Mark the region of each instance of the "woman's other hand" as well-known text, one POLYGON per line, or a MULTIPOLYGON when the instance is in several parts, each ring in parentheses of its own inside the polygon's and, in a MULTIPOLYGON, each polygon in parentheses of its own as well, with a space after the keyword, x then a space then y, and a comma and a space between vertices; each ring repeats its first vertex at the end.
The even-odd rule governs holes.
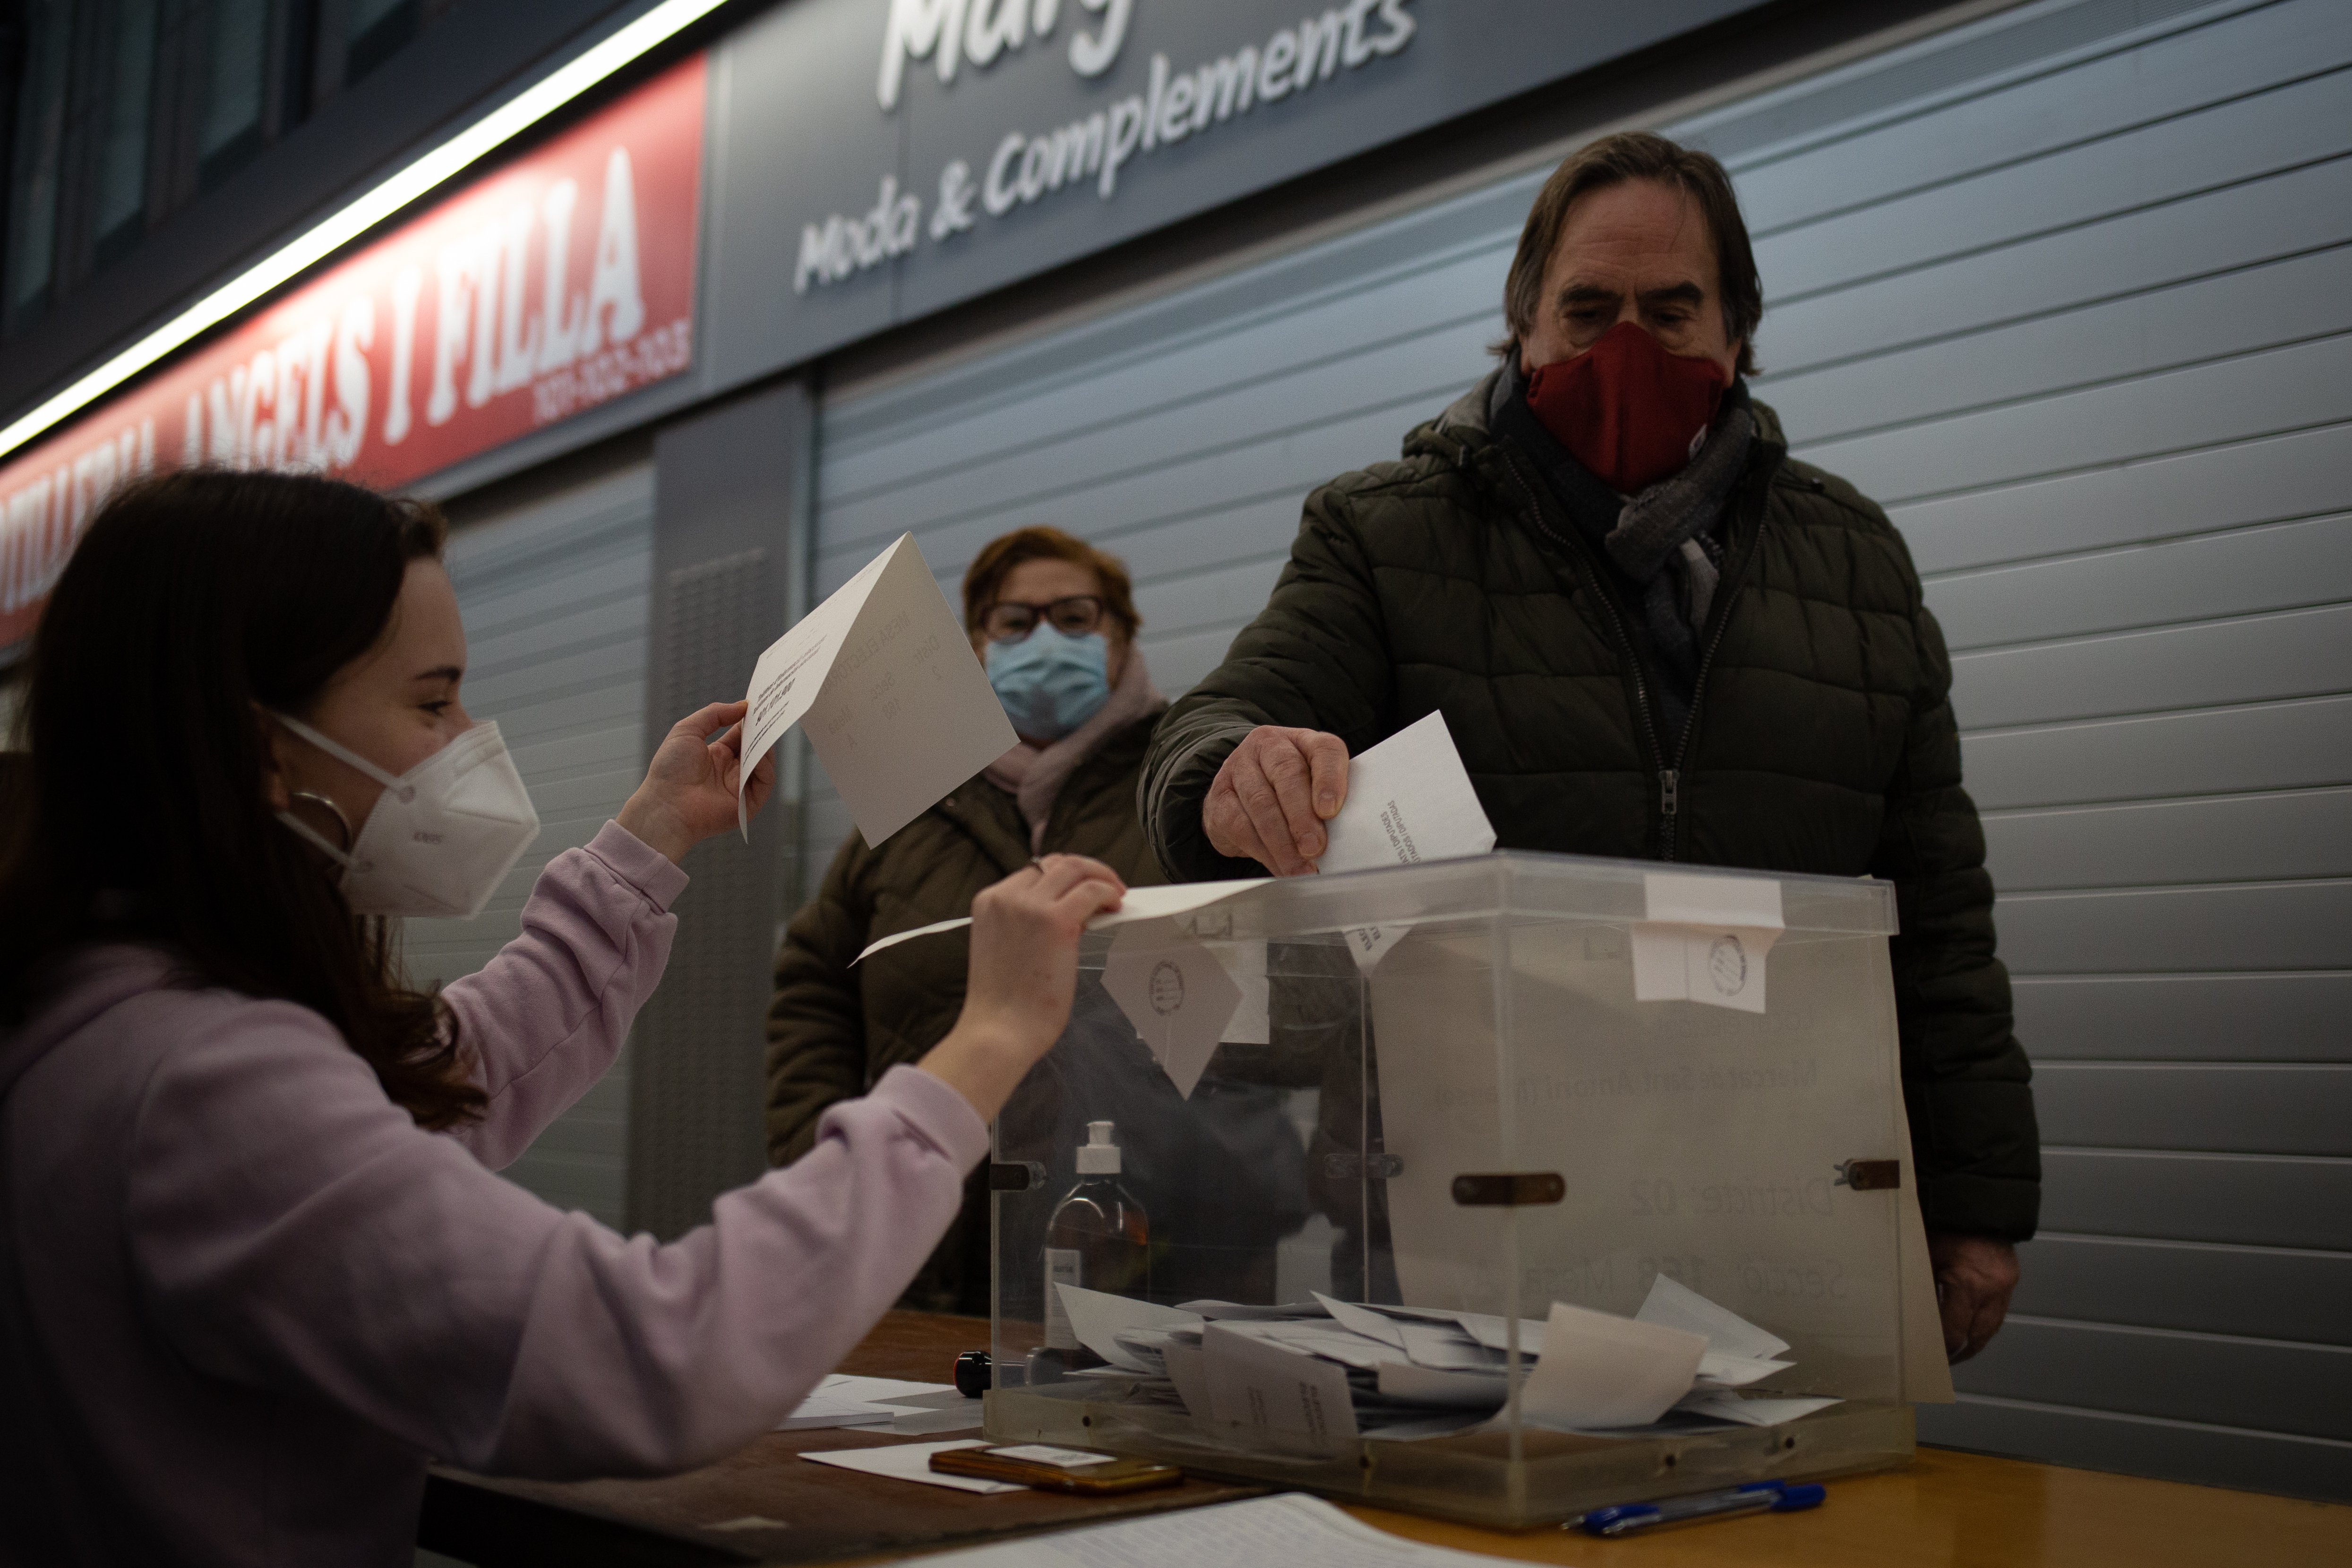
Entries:
POLYGON ((1127 888, 1117 873, 1098 862, 1074 855, 1051 855, 983 891, 973 901, 967 996, 956 1026, 918 1065, 961 1092, 984 1122, 994 1118, 1027 1071, 1051 1049, 1067 1023, 1074 998, 1078 938, 1093 915, 1118 908, 1127 888))
MULTIPOLYGON (((645 779, 615 818, 621 826, 676 863, 700 840, 737 827, 737 787, 740 776, 742 722, 749 705, 736 701, 707 706, 676 724, 655 752, 645 779)), ((774 788, 776 764, 772 751, 755 767, 742 801, 749 813, 756 815, 774 788)))

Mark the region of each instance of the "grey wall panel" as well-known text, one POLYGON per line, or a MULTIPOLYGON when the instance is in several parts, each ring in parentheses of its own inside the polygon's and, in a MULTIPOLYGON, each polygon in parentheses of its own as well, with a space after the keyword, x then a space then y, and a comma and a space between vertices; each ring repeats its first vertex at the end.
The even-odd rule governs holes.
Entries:
POLYGON ((1830 440, 1994 404, 2303 340, 2352 329, 2352 247, 2339 246, 1976 332, 1791 374, 1760 376, 1755 389, 1781 416, 1793 441, 1830 440))
POLYGON ((2352 600, 2352 513, 1936 578, 1926 582, 1929 602, 1953 651, 2160 624, 2193 616, 2235 615, 2352 600))
POLYGON ((2352 685, 2352 606, 2337 605, 1958 655, 1953 661, 1953 704, 1962 724, 1969 728, 2021 726, 2063 719, 2251 702, 2339 692, 2352 685))
POLYGON ((2027 1315, 2340 1345, 2352 1344, 2352 1254, 2045 1233, 2020 1248, 2021 1281, 2013 1309, 2027 1315))
MULTIPOLYGON (((462 695, 475 717, 497 720, 542 820, 541 835, 475 921, 410 921, 404 951, 411 974, 446 981, 478 969, 519 932, 520 909, 546 862, 593 837, 635 787, 644 766, 640 732, 652 495, 650 467, 640 466, 534 501, 509 516, 458 529, 446 554, 468 636, 468 671, 462 695)), ((629 1060, 627 1052, 503 1175, 561 1207, 583 1209, 611 1225, 623 1222, 629 1060)))
POLYGON ((2352 1439, 2352 1348, 2037 1319, 2015 1315, 1990 1349, 1954 1370, 1954 1384, 1964 1392, 2342 1440, 2352 1439))
POLYGON ((2036 1065, 2035 1097, 2043 1136, 2053 1145, 2352 1157, 2352 1064, 2044 1062, 2036 1065))
POLYGON ((2108 892, 2032 894, 2001 897, 1996 911, 2004 958, 2020 974, 2076 974, 2252 969, 2307 970, 2352 967, 2352 881, 2108 892))
POLYGON ((2352 426, 2338 425, 2154 459, 1890 508, 1922 571, 1929 574, 2339 511, 2352 504, 2352 426))
POLYGON ((2342 1252, 2352 1251, 2352 1161, 2257 1155, 2075 1149, 2052 1146, 2043 1150, 2045 1192, 2042 1222, 2050 1230, 2081 1234, 2168 1239, 2342 1252))
POLYGON ((2352 62, 2352 15, 2326 0, 2297 0, 2263 8, 2238 7, 2223 26, 2204 26, 2169 33, 2139 47, 2115 37, 2022 68, 2014 81, 1938 106, 1919 106, 1896 120, 1874 115, 1860 131, 1801 137, 1792 149, 1761 149, 1740 159, 1742 204, 1776 228, 1832 215, 1857 205, 2095 139, 2240 95, 2263 90, 2288 78, 2352 62))
POLYGON ((2352 783, 2352 697, 2329 697, 1971 733, 1965 739, 1968 786, 1985 809, 2352 783))
MULTIPOLYGON (((2352 150, 2352 75, 2340 70, 2157 122, 2131 135, 2105 138, 1954 181, 1926 183, 1909 193, 1766 237, 1756 246, 1759 262, 1778 295, 1800 298, 1897 270, 2083 223, 2088 218, 2178 197, 2352 150)), ((2063 78, 2052 78, 2048 90, 2064 92, 2063 78)))
POLYGON ((2004 891, 2352 876, 2352 789, 2334 789, 1990 814, 1985 819, 1989 867, 2004 891))
POLYGON ((1774 294, 1758 340, 1768 371, 1791 372, 2038 317, 2148 288, 2252 266, 2352 240, 2352 159, 2338 158, 2298 166, 2233 185, 2115 214, 1989 251, 1978 251, 1800 300, 1774 294))
MULTIPOLYGON (((1922 1442, 1999 1454, 2020 1455, 2074 1467, 2305 1497, 2352 1500, 2352 1443, 2065 1407, 2044 1403, 1963 1396, 1958 1405, 1919 1407, 1918 1434, 1922 1442)), ((2053 1562, 2089 1562, 2114 1551, 2111 1526, 2053 1511, 2043 1525, 2053 1562)))
POLYGON ((1883 505, 2033 477, 2352 419, 2352 337, 2338 336, 2088 390, 2031 399, 2001 407, 1806 448, 1808 459, 1846 477, 1883 505))
POLYGON ((2165 1061, 2340 1061, 2347 1019, 2352 1018, 2352 972, 2074 977, 2017 977, 2012 985, 2019 1036, 2037 1059, 2165 1061))

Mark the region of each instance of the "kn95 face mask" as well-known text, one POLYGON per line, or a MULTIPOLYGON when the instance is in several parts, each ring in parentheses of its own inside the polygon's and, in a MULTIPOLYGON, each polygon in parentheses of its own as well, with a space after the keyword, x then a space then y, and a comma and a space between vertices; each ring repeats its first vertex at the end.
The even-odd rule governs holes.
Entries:
POLYGON ((539 833, 539 818, 494 721, 477 724, 404 773, 396 777, 305 724, 283 715, 271 716, 291 733, 385 786, 346 852, 288 812, 277 812, 279 821, 343 866, 341 887, 354 914, 470 918, 481 912, 498 885, 539 833))

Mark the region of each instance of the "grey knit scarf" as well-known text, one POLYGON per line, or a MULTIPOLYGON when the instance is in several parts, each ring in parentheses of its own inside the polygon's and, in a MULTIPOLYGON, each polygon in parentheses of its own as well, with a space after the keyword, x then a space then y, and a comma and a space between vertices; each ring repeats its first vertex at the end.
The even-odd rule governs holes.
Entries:
POLYGON ((1683 469, 1628 499, 1604 544, 1612 559, 1631 580, 1643 588, 1643 616, 1657 650, 1686 671, 1696 670, 1697 633, 1705 625, 1720 577, 1722 545, 1713 528, 1743 472, 1755 431, 1754 417, 1745 406, 1725 408, 1693 459, 1683 469))

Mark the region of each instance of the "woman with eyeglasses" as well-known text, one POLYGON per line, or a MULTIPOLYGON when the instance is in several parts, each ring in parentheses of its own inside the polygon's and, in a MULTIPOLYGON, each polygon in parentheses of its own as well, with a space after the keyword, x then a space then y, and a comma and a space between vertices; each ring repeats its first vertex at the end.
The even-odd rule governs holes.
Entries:
MULTIPOLYGON (((771 1162, 785 1166, 810 1152, 828 1107, 858 1095, 896 1064, 919 1059, 950 1029, 964 1002, 967 960, 961 935, 899 945, 851 967, 873 939, 965 913, 974 894, 1044 853, 1082 854, 1112 867, 1130 886, 1165 882, 1142 835, 1136 805, 1139 769, 1155 721, 1166 706, 1134 641, 1141 623, 1121 561, 1055 528, 1029 527, 994 539, 975 557, 961 585, 966 630, 1021 743, 877 849, 854 830, 834 858, 814 901, 793 920, 775 965, 775 994, 769 1019, 767 1127, 771 1162)), ((989 1209, 984 1181, 976 1172, 959 1219, 918 1274, 900 1304, 922 1310, 985 1314, 989 1312, 989 1209)))
MULTIPOLYGON (((1119 901, 1118 878, 1093 862, 1054 856, 973 891, 970 991, 932 1050, 837 1098, 801 1163, 717 1199, 709 1223, 667 1245, 559 1210, 494 1175, 604 1072, 666 964, 689 847, 735 825, 741 703, 711 705, 674 726, 617 819, 546 863, 521 908, 521 933, 479 973, 425 994, 403 977, 394 916, 479 913, 539 831, 536 814, 495 725, 473 723, 461 700, 467 650, 435 510, 318 477, 194 472, 138 482, 105 506, 80 540, 36 631, 23 725, 31 757, 5 771, 0 844, 0 1558, 30 1563, 407 1563, 429 1456, 490 1472, 560 1479, 683 1469, 719 1458, 774 1427, 890 1305, 950 1221, 999 1109, 1068 1017, 1082 922, 1119 901)), ((748 792, 756 810, 773 780, 762 761, 748 792)))

